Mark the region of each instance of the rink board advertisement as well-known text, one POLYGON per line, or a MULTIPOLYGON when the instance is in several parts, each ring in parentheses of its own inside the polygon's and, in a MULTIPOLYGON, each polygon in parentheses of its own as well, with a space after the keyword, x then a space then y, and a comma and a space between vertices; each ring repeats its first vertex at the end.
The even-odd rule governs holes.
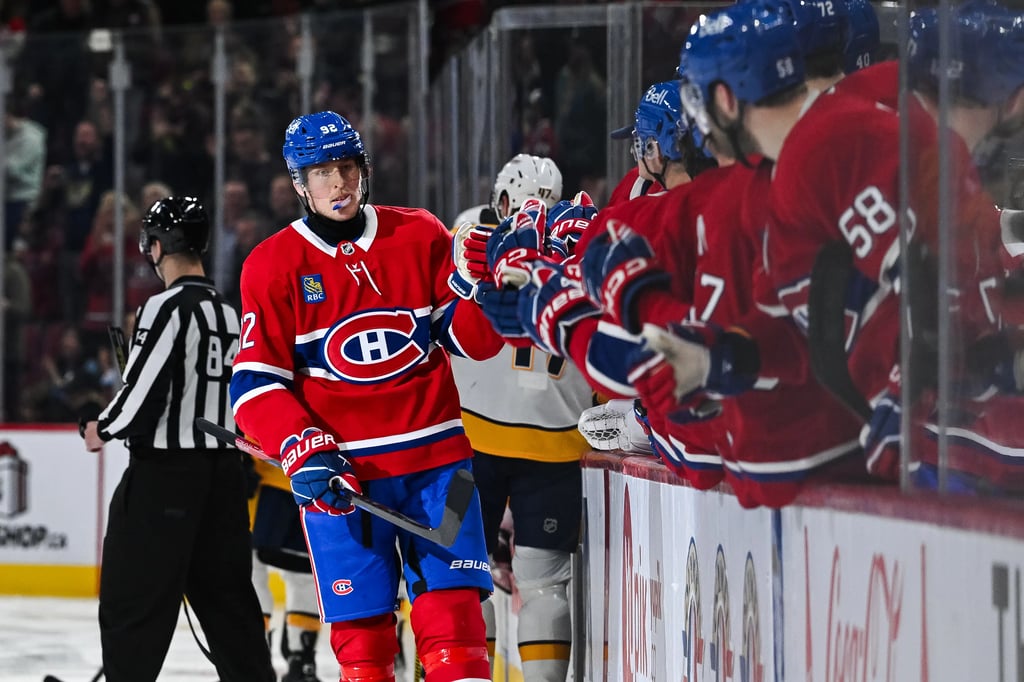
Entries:
MULTIPOLYGON (((592 598, 591 620, 604 617, 607 634, 607 672, 603 675, 589 675, 587 679, 614 679, 632 681, 681 680, 685 682, 728 680, 759 682, 774 679, 772 596, 772 513, 766 510, 743 510, 730 494, 700 491, 673 482, 669 473, 648 458, 627 458, 620 474, 610 472, 606 574, 612 578, 607 583, 608 608, 599 608, 592 598)), ((598 481, 593 471, 587 470, 587 495, 598 481)))
POLYGON ((99 562, 99 551, 107 501, 126 462, 126 452, 120 443, 107 444, 102 455, 87 452, 75 427, 62 426, 47 428, 0 428, 0 592, 43 594, 95 594, 95 569, 99 562))
POLYGON ((1024 545, 1018 537, 1002 537, 981 531, 828 509, 788 508, 781 511, 783 545, 786 679, 800 679, 808 682, 877 681, 1018 680, 1024 655, 1020 646, 1022 615, 1021 573, 1024 568, 1024 545))

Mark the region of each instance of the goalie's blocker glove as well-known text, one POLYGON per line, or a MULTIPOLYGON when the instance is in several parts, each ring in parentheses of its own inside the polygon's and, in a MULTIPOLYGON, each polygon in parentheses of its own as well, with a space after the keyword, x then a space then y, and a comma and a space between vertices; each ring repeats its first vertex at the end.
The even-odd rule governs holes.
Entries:
POLYGON ((667 289, 671 278, 659 265, 647 240, 624 223, 616 220, 609 220, 606 229, 594 237, 587 246, 582 261, 582 277, 585 290, 593 302, 604 310, 618 324, 633 335, 639 333, 643 322, 638 319, 636 308, 640 293, 651 287, 667 289))
POLYGON ((345 491, 362 494, 362 489, 351 464, 341 453, 333 436, 315 428, 306 428, 300 436, 291 436, 282 443, 282 468, 290 480, 292 492, 297 504, 312 511, 323 512, 333 515, 343 515, 351 513, 355 508, 345 491))

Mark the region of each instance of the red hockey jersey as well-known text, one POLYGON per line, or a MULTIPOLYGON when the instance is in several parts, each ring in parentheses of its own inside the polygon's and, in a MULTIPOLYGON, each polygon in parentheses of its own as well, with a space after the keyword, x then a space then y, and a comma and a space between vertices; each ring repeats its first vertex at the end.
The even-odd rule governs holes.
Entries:
POLYGON ((694 314, 721 327, 741 326, 757 341, 762 367, 755 388, 723 401, 720 447, 726 477, 742 505, 779 507, 791 502, 808 477, 829 475, 833 469, 863 471, 863 465, 853 455, 860 452, 857 440, 860 423, 811 375, 806 340, 778 300, 763 268, 763 243, 773 166, 764 160, 751 169, 736 163, 705 202, 694 224, 697 231, 694 314))
POLYGON ((849 285, 845 306, 849 330, 847 345, 849 371, 861 393, 871 400, 887 387, 889 374, 898 358, 899 322, 896 280, 898 276, 899 122, 895 113, 866 99, 832 91, 819 95, 789 132, 776 164, 770 197, 770 214, 765 263, 781 301, 799 325, 806 331, 810 274, 819 249, 832 240, 845 240, 854 252, 854 276, 849 285))
POLYGON ((423 470, 473 456, 461 422, 459 401, 447 353, 478 359, 492 357, 503 345, 476 304, 456 298, 446 283, 451 269, 451 235, 440 221, 424 210, 367 205, 365 230, 357 240, 332 246, 316 236, 301 218, 258 245, 244 263, 241 280, 242 314, 240 349, 235 361, 230 393, 237 423, 269 452, 279 452, 283 440, 312 426, 333 433, 361 479, 373 479, 423 470))
POLYGON ((634 166, 622 177, 613 190, 606 204, 604 209, 650 194, 654 194, 665 191, 660 183, 643 179, 639 175, 638 167, 634 166))

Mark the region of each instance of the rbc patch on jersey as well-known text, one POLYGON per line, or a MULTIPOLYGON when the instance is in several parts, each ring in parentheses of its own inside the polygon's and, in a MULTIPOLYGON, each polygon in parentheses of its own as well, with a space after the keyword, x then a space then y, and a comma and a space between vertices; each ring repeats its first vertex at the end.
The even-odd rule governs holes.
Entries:
POLYGON ((319 303, 326 300, 321 274, 314 274, 310 275, 301 275, 301 286, 306 303, 319 303))

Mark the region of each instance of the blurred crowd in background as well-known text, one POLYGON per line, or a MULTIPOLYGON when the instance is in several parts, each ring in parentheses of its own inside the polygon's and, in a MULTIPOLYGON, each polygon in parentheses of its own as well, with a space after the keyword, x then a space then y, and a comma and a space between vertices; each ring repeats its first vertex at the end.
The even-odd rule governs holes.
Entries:
MULTIPOLYGON (((122 29, 132 85, 126 95, 127 160, 125 183, 125 309, 131 317, 138 304, 163 287, 136 248, 141 216, 154 200, 169 193, 195 195, 210 204, 214 185, 214 111, 211 60, 214 31, 224 29, 228 56, 224 222, 229 242, 212 246, 230 251, 230 281, 217 283, 237 303, 240 263, 260 240, 303 214, 279 153, 283 130, 301 108, 297 64, 300 42, 298 12, 325 13, 388 3, 317 0, 17 0, 0 3, 0 45, 13 78, 6 98, 5 297, 6 319, 4 421, 68 422, 107 403, 119 377, 107 341, 107 325, 119 324, 130 330, 131 320, 112 320, 115 212, 113 145, 114 110, 109 80, 110 29, 122 29)), ((508 140, 510 154, 521 151, 554 158, 563 171, 566 187, 586 189, 599 199, 607 195, 605 147, 608 131, 620 123, 605 120, 605 33, 581 31, 555 42, 522 30, 517 40, 513 108, 508 140)), ((372 202, 401 204, 407 200, 408 79, 403 58, 388 58, 403 49, 400 40, 377 40, 373 121, 363 120, 359 68, 359 21, 313 20, 317 61, 310 110, 334 109, 372 136, 372 202)), ((479 32, 499 6, 536 3, 445 0, 431 2, 430 72, 479 32)), ((670 65, 692 18, 685 12, 676 20, 649 22, 649 45, 665 45, 665 58, 650 61, 670 65)))

